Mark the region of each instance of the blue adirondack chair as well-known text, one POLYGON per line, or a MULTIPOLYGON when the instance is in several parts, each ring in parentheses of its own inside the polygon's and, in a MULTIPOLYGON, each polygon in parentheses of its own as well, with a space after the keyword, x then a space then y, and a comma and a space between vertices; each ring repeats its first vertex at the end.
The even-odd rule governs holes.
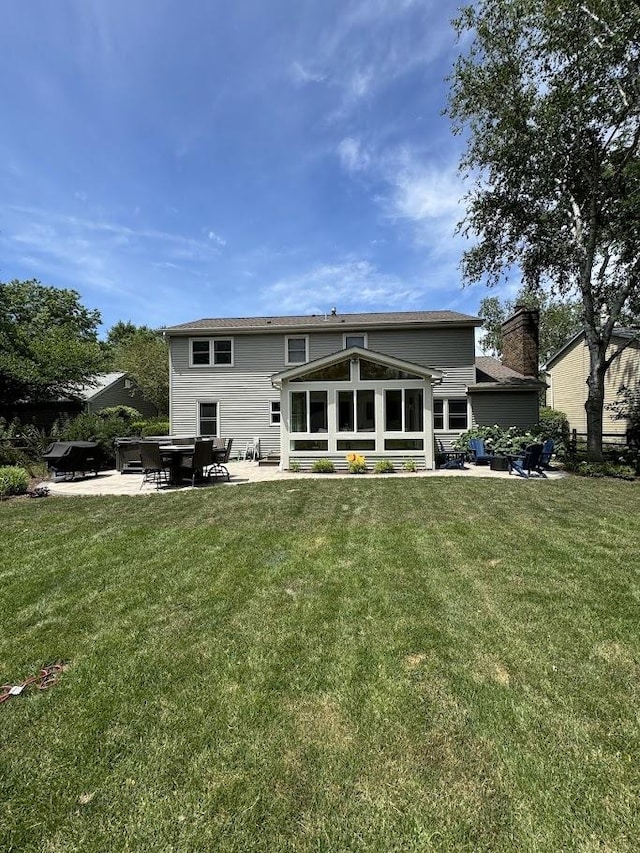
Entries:
POLYGON ((554 440, 550 438, 543 443, 543 446, 540 463, 541 467, 548 470, 550 467, 550 461, 553 453, 554 447, 554 440))
POLYGON ((521 456, 509 458, 509 474, 514 473, 521 477, 528 478, 534 476, 546 477, 541 465, 541 460, 543 448, 543 443, 534 443, 526 447, 524 452, 521 456))
POLYGON ((469 441, 469 447, 473 456, 473 460, 476 465, 481 464, 489 464, 493 456, 492 452, 488 451, 485 447, 483 439, 479 438, 471 438, 469 441))

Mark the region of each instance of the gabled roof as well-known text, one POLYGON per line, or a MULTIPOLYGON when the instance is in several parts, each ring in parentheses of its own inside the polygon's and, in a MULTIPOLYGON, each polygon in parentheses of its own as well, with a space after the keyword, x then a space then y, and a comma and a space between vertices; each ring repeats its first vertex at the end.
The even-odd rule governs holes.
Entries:
POLYGON ((98 374, 89 382, 75 389, 73 393, 75 397, 88 402, 114 384, 120 379, 126 375, 125 372, 120 371, 102 374, 98 374))
MULTIPOLYGON (((554 353, 543 367, 544 370, 547 370, 563 356, 576 342, 585 337, 585 333, 582 329, 563 344, 561 348, 554 353)), ((636 329, 631 327, 617 327, 613 329, 612 340, 616 339, 621 340, 633 340, 634 338, 640 340, 640 329, 636 329)))
POLYGON ((483 322, 477 317, 447 310, 439 311, 351 313, 347 314, 326 314, 291 316, 252 317, 238 318, 205 318, 165 328, 161 330, 170 335, 209 333, 213 331, 260 332, 278 331, 335 330, 367 329, 379 327, 436 326, 480 326, 483 322))
POLYGON ((430 368, 367 349, 354 346, 311 361, 291 367, 272 375, 271 381, 274 386, 279 386, 283 381, 297 378, 348 359, 359 358, 420 376, 424 379, 431 379, 437 382, 441 381, 444 372, 434 368, 430 368))

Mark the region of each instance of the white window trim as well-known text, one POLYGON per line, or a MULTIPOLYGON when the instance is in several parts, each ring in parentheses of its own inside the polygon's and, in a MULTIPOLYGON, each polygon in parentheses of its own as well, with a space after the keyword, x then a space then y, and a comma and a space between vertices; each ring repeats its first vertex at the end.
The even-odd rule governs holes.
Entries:
POLYGON ((359 332, 344 332, 343 335, 343 349, 346 349, 347 347, 346 341, 347 337, 363 337, 363 348, 368 350, 368 332, 357 333, 359 332))
POLYGON ((203 337, 189 338, 189 366, 196 369, 207 368, 229 368, 234 366, 234 359, 235 353, 234 338, 231 336, 217 336, 213 337, 203 337), (230 341, 231 345, 231 362, 228 364, 214 364, 214 341, 230 341), (209 364, 194 364, 193 359, 193 342, 207 341, 209 345, 209 364))
POLYGON ((296 366, 304 363, 308 363, 309 359, 309 335, 285 335, 284 350, 285 366, 296 366), (299 340, 304 338, 305 344, 305 358, 303 362, 289 362, 289 340, 299 340))
POLYGON ((218 399, 204 398, 200 398, 196 400, 196 413, 197 435, 202 435, 200 423, 201 419, 200 414, 200 410, 201 404, 215 404, 217 408, 216 427, 216 433, 215 437, 220 437, 221 409, 221 404, 218 399))
POLYGON ((433 427, 435 434, 448 433, 455 432, 460 434, 470 429, 472 424, 470 402, 469 398, 461 394, 459 395, 453 394, 446 398, 433 396, 433 407, 432 420, 434 419, 435 413, 435 401, 442 401, 443 405, 443 428, 433 427), (461 400, 466 398, 467 410, 467 425, 465 429, 453 428, 449 426, 449 399, 461 400))
POLYGON ((280 399, 269 401, 269 425, 272 427, 280 427, 282 418, 282 407, 280 399), (273 404, 276 403, 280 406, 280 408, 277 413, 278 417, 278 421, 277 422, 273 420, 274 411, 273 410, 273 404))

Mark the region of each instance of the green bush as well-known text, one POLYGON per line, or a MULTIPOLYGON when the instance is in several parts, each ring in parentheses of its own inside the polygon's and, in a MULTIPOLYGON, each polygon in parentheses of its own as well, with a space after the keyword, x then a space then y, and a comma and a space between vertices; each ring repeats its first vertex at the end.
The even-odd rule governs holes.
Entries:
POLYGON ((536 427, 536 431, 542 440, 552 438, 554 442, 554 451, 556 455, 561 458, 565 456, 569 450, 570 442, 570 432, 569 423, 567 417, 564 413, 549 407, 540 407, 539 421, 536 427))
POLYGON ((374 468, 374 473, 394 473, 395 469, 391 461, 387 459, 381 459, 375 463, 374 468))
POLYGON ((605 462, 597 463, 584 460, 579 460, 574 457, 568 457, 564 462, 564 468, 579 476, 592 477, 608 477, 629 480, 634 480, 636 475, 634 468, 628 465, 605 462))
POLYGON ((91 414, 83 413, 72 419, 67 424, 60 432, 58 439, 62 441, 93 441, 97 442, 105 464, 111 466, 115 465, 115 452, 114 439, 118 437, 124 437, 135 434, 130 423, 121 417, 103 417, 98 414, 91 414))
POLYGON ((104 419, 119 418, 128 422, 139 421, 143 419, 142 414, 136 409, 132 407, 124 405, 115 405, 117 406, 105 407, 97 412, 98 416, 104 419))
POLYGON ((153 419, 149 420, 139 420, 132 422, 131 426, 134 434, 143 436, 162 435, 168 435, 170 427, 169 425, 169 421, 164 419, 153 419))
POLYGON ((481 438, 484 442, 486 449, 499 455, 516 455, 522 452, 526 446, 538 440, 537 436, 530 432, 520 431, 516 426, 504 427, 497 425, 476 427, 463 433, 454 443, 454 448, 461 450, 468 450, 470 438, 481 438))
POLYGON ((288 471, 296 473, 301 470, 301 466, 299 461, 295 460, 294 460, 289 463, 288 471))
POLYGON ((415 461, 412 459, 408 459, 403 462, 402 466, 402 470, 408 472, 417 472, 417 467, 415 461))
POLYGON ((314 473, 335 473, 335 468, 334 463, 329 459, 319 459, 314 461, 310 470, 314 473))
POLYGON ((24 468, 13 466, 0 467, 0 499, 12 495, 17 495, 26 493, 29 482, 29 476, 27 472, 24 468))

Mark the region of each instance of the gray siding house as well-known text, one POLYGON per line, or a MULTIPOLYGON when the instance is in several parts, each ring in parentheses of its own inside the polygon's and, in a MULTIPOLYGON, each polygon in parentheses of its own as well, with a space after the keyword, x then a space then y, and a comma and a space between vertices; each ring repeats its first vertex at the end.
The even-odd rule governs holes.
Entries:
POLYGON ((329 315, 204 319, 163 329, 170 351, 170 433, 232 437, 238 450, 258 438, 261 456, 278 455, 283 469, 296 460, 303 469, 322 456, 333 460, 337 467, 346 467, 346 453, 361 452, 371 464, 377 459, 413 460, 422 468, 434 468, 434 441, 439 440, 446 447, 475 423, 505 423, 530 427, 538 420, 538 395, 541 385, 536 378, 489 358, 476 361, 474 331, 481 323, 479 318, 451 311, 339 314, 334 309, 329 315))

